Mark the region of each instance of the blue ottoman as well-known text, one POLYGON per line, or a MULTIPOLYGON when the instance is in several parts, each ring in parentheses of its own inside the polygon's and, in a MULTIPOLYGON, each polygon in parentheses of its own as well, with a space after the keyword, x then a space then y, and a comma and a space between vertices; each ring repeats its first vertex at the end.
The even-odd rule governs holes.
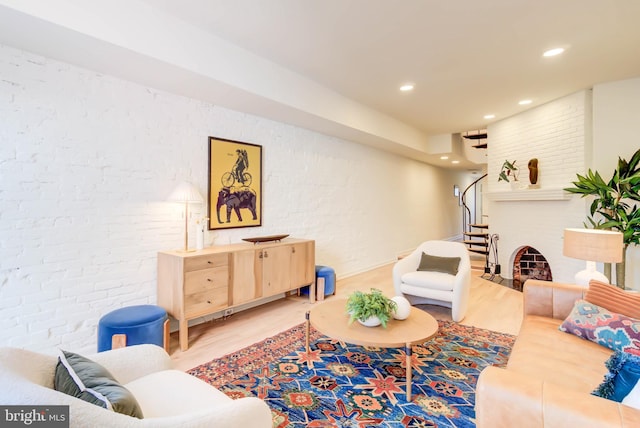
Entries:
MULTIPOLYGON (((326 295, 335 295, 336 278, 334 269, 328 266, 316 265, 315 268, 316 285, 317 297, 318 300, 323 300, 326 295), (324 288, 324 293, 320 293, 319 288, 324 288)), ((301 288, 300 294, 307 295, 309 294, 309 286, 301 288)))
POLYGON ((142 344, 155 344, 162 347, 167 348, 168 336, 165 332, 168 328, 168 317, 166 312, 163 308, 153 305, 136 305, 115 310, 105 315, 100 319, 98 327, 98 352, 109 350, 120 347, 142 344))

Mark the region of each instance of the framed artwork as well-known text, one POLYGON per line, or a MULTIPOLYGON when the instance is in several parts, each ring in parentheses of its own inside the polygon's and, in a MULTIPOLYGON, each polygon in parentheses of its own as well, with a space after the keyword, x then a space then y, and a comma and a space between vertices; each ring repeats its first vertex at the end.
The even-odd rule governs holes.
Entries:
POLYGON ((209 204, 209 230, 262 226, 262 146, 214 137, 209 137, 209 186, 208 190, 209 204))

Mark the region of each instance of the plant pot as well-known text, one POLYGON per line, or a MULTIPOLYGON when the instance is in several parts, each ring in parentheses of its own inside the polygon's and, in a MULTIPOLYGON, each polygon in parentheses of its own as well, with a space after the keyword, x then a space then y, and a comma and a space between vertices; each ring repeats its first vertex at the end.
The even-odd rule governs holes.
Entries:
POLYGON ((359 318, 358 320, 361 324, 367 327, 375 327, 381 325, 381 323, 380 319, 376 316, 372 316, 363 321, 362 322, 359 318))

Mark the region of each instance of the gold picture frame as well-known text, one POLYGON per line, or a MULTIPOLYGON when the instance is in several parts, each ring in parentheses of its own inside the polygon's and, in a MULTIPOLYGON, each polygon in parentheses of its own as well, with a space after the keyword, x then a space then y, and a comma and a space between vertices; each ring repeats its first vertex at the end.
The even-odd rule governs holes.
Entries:
POLYGON ((209 230, 262 226, 262 146, 215 137, 209 137, 209 173, 208 182, 209 230))

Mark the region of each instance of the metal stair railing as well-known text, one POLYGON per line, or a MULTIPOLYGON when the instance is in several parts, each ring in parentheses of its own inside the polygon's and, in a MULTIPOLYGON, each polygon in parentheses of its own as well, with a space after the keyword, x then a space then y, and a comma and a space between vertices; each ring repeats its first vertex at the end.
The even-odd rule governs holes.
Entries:
MULTIPOLYGON (((463 209, 463 232, 471 232, 471 228, 470 223, 472 217, 470 209, 466 203, 466 195, 469 190, 473 188, 475 193, 475 187, 481 180, 488 176, 486 173, 474 181, 468 186, 466 187, 461 196, 461 198, 463 209)), ((476 219, 476 214, 477 204, 474 204, 474 214, 473 219, 476 219)))

